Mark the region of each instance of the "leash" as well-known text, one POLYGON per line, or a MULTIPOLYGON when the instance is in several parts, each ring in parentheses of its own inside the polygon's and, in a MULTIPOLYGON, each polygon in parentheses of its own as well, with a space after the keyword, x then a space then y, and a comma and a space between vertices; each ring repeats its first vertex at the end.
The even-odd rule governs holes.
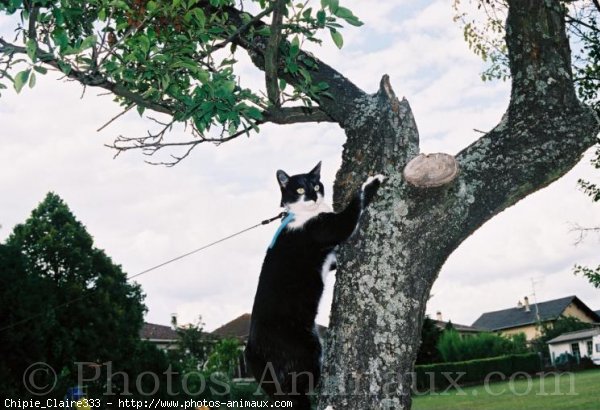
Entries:
MULTIPOLYGON (((285 212, 281 212, 280 214, 271 218, 264 220, 259 223, 227 236, 186 253, 166 261, 140 272, 125 278, 128 280, 138 277, 142 275, 189 256, 228 240, 258 227, 269 224, 274 221, 290 215, 285 212)), ((18 321, 2 328, 0 328, 0 332, 8 330, 42 316, 46 315, 48 312, 57 310, 67 306, 90 296, 90 294, 86 294, 79 297, 60 304, 48 309, 43 312, 18 321)), ((281 226, 275 235, 274 241, 283 228, 281 226)))
POLYGON ((287 212, 282 212, 276 216, 269 219, 264 220, 257 224, 225 237, 215 241, 196 249, 176 257, 160 264, 147 269, 134 275, 127 277, 128 280, 142 275, 181 259, 206 249, 237 236, 256 228, 270 223, 285 216, 287 212))

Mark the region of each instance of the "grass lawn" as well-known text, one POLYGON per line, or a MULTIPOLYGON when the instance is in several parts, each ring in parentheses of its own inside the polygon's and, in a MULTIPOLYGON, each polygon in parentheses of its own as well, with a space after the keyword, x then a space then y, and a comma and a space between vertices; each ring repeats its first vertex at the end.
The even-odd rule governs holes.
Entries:
POLYGON ((443 394, 430 394, 413 397, 413 410, 505 410, 509 409, 520 410, 551 410, 555 409, 566 410, 585 409, 600 410, 600 369, 595 369, 560 376, 560 384, 555 385, 555 376, 548 376, 543 380, 536 376, 530 380, 518 379, 513 382, 503 382, 491 383, 487 386, 466 387, 461 390, 451 390, 443 394))

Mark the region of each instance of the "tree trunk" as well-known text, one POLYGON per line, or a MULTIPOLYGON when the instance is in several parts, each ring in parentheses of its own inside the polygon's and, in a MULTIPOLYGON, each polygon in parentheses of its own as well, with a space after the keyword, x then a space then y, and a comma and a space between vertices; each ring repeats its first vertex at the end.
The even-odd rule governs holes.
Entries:
POLYGON ((360 229, 339 251, 337 274, 321 389, 320 410, 330 405, 335 409, 410 409, 412 373, 420 341, 420 333, 430 290, 444 262, 459 244, 490 218, 529 194, 544 187, 564 174, 578 162, 586 149, 593 145, 599 123, 593 111, 578 102, 573 89, 569 46, 565 35, 563 15, 558 1, 514 0, 510 2, 507 32, 513 86, 510 105, 500 124, 456 156, 461 172, 456 180, 442 187, 425 189, 413 187, 403 180, 402 171, 406 163, 419 153, 418 132, 408 102, 395 97, 387 77, 383 77, 378 93, 354 99, 354 106, 342 124, 347 134, 342 166, 337 175, 334 191, 334 206, 339 209, 369 174, 381 173, 389 177, 372 205, 362 217, 360 229))

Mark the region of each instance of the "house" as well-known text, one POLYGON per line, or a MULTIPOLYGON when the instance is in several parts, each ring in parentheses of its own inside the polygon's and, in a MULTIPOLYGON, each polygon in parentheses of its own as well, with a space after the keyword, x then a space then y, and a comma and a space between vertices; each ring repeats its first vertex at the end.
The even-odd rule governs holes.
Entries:
POLYGON ((488 330, 476 328, 476 327, 460 324, 454 323, 450 321, 444 321, 442 314, 439 310, 436 314, 436 319, 434 320, 432 319, 436 327, 441 330, 446 330, 450 324, 462 339, 473 336, 484 332, 488 332, 488 330))
POLYGON ((568 316, 575 317, 584 322, 593 323, 600 323, 600 316, 586 305, 576 296, 569 296, 567 297, 531 304, 529 302, 528 297, 524 297, 524 303, 519 302, 516 307, 490 312, 483 313, 472 325, 473 327, 499 333, 508 336, 520 333, 524 333, 528 341, 532 340, 540 336, 540 325, 552 323, 561 316, 568 316))
POLYGON ((149 342, 155 345, 162 350, 171 350, 175 348, 178 340, 178 335, 176 331, 172 326, 168 326, 150 323, 144 323, 144 324, 140 332, 140 338, 149 342))
POLYGON ((555 364, 555 359, 562 354, 567 353, 572 355, 578 359, 585 357, 589 357, 600 364, 600 328, 594 328, 565 333, 557 337, 552 339, 547 342, 551 356, 552 364, 555 364))
POLYGON ((140 339, 147 341, 155 345, 162 350, 171 350, 176 348, 177 343, 179 336, 176 330, 177 328, 177 316, 174 312, 171 316, 171 326, 168 326, 150 323, 145 322, 140 332, 140 339))

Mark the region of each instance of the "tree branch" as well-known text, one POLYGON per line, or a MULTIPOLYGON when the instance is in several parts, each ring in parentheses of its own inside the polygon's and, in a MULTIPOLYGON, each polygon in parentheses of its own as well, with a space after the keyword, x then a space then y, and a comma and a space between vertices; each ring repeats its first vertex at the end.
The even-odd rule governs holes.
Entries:
MULTIPOLYGON (((73 68, 65 76, 77 81, 85 86, 99 87, 110 91, 117 96, 122 97, 140 106, 159 112, 171 115, 174 115, 174 109, 167 104, 162 104, 149 101, 141 95, 131 91, 120 85, 110 81, 104 77, 98 74, 88 74, 73 68)), ((36 52, 36 56, 38 60, 60 71, 62 71, 58 60, 51 54, 43 51, 38 48, 36 52)), ((13 53, 20 54, 27 54, 26 48, 14 45, 5 41, 4 39, 0 38, 0 54, 9 54, 13 53)))
POLYGON ((276 0, 274 3, 274 8, 271 27, 271 34, 264 54, 265 66, 265 81, 268 99, 274 106, 278 107, 281 105, 280 98, 280 92, 278 83, 279 49, 282 37, 282 27, 283 17, 287 4, 287 0, 276 0))
POLYGON ((278 124, 287 124, 309 122, 336 122, 329 115, 322 110, 317 108, 299 107, 286 107, 284 108, 271 109, 263 112, 263 122, 270 122, 278 124))
MULTIPOLYGON (((365 97, 366 93, 337 71, 312 55, 300 51, 297 59, 300 64, 305 64, 306 69, 310 72, 313 83, 325 82, 330 87, 326 90, 334 98, 320 98, 317 102, 323 111, 336 122, 345 127, 356 109, 356 100, 365 97)), ((256 67, 265 71, 265 51, 268 47, 269 37, 255 32, 266 25, 258 20, 254 26, 255 31, 246 35, 240 35, 232 41, 247 51, 256 67)), ((234 7, 225 7, 230 24, 237 26, 243 25, 242 12, 234 7)), ((303 84, 304 78, 299 75, 287 73, 280 69, 277 76, 292 85, 299 86, 303 84)), ((216 13, 218 9, 204 3, 203 7, 207 13, 216 13)), ((290 47, 290 43, 283 40, 280 44, 284 47, 290 47)), ((278 67, 284 66, 278 62, 278 67)))
POLYGON ((29 39, 36 41, 37 41, 37 36, 36 25, 39 12, 39 7, 37 6, 30 7, 30 12, 28 26, 28 32, 27 34, 29 39))
POLYGON ((490 132, 462 151, 456 156, 462 171, 455 185, 456 189, 448 194, 453 198, 443 206, 455 206, 462 210, 459 214, 460 225, 465 227, 461 234, 466 237, 491 217, 533 192, 543 188, 563 175, 579 162, 584 152, 595 143, 597 134, 600 129, 598 118, 593 110, 578 101, 573 85, 571 70, 570 49, 565 30, 564 16, 558 0, 541 2, 533 0, 511 0, 507 22, 507 40, 512 78, 511 100, 507 112, 500 123, 490 132))
POLYGON ((155 162, 145 161, 150 164, 155 165, 163 165, 171 167, 176 165, 188 156, 195 147, 200 144, 209 142, 219 145, 237 138, 244 134, 249 135, 250 130, 254 129, 257 124, 255 123, 237 132, 226 137, 216 138, 209 138, 197 131, 193 125, 189 125, 192 127, 192 132, 196 139, 182 142, 164 142, 164 138, 167 132, 171 130, 176 121, 174 119, 167 123, 160 123, 158 120, 154 120, 164 126, 158 132, 154 133, 148 132, 146 136, 142 137, 126 137, 121 135, 116 139, 112 145, 108 144, 104 146, 117 150, 115 157, 126 151, 133 150, 141 150, 144 155, 151 156, 166 147, 187 147, 186 152, 181 156, 171 155, 172 161, 166 162, 155 162))

